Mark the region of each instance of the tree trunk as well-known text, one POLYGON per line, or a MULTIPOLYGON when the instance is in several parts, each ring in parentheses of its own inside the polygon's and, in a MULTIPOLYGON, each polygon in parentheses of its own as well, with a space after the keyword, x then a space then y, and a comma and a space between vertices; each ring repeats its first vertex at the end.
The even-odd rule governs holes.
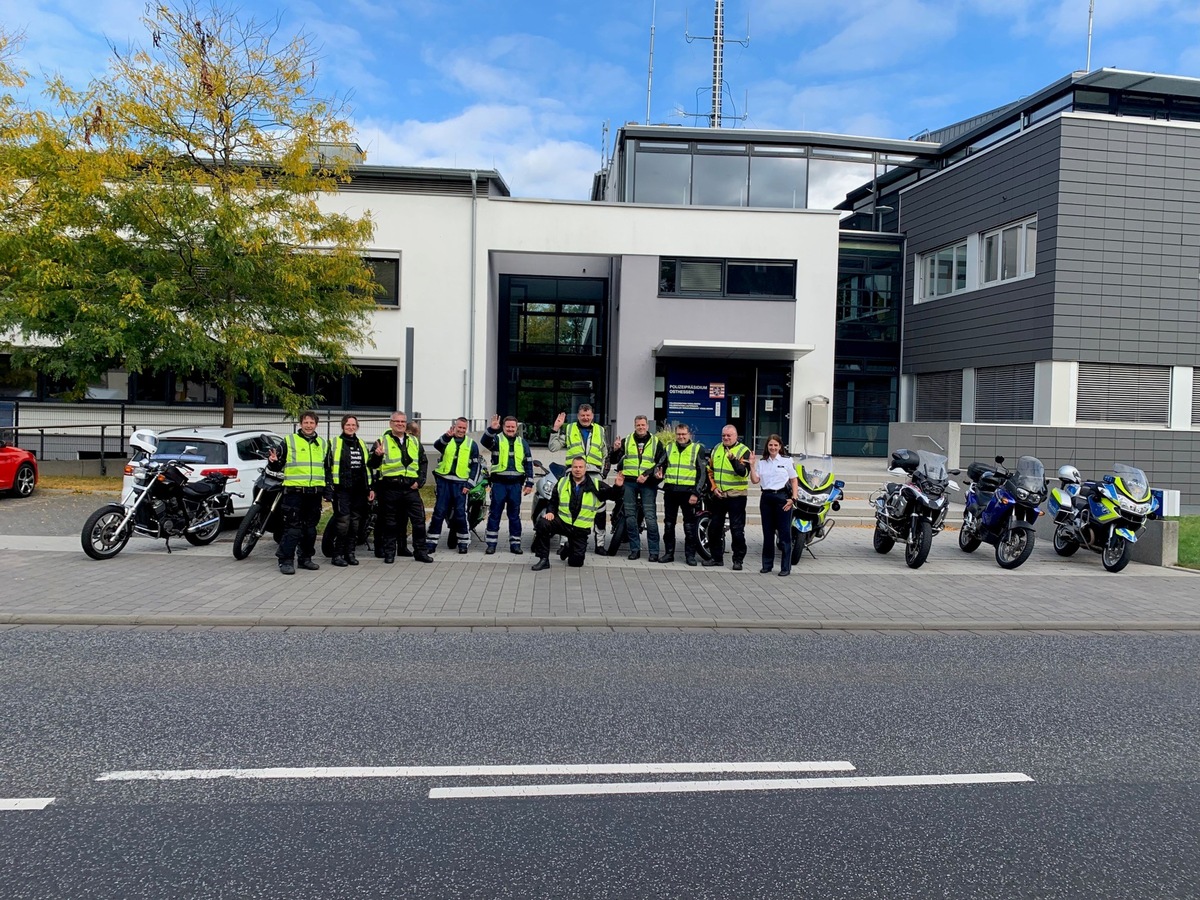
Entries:
POLYGON ((227 363, 221 385, 223 392, 223 428, 231 428, 233 424, 234 407, 236 396, 236 387, 232 364, 227 363))

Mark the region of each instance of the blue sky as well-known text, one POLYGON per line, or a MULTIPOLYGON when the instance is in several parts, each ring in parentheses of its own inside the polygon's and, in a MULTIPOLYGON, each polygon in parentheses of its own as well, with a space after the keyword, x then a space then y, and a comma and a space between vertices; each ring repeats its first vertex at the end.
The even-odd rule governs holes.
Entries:
MULTIPOLYGON (((645 120, 651 0, 611 0, 607 3, 534 0, 344 0, 340 4, 246 0, 235 5, 243 15, 269 21, 279 14, 284 35, 307 30, 322 49, 319 89, 328 94, 349 94, 358 141, 375 164, 498 168, 516 196, 585 199, 602 157, 602 125, 645 120)), ((742 127, 820 131, 903 138, 971 116, 1026 95, 1085 65, 1088 0, 726 0, 726 37, 744 38, 749 18, 750 46, 726 45, 727 112, 749 113, 742 127)), ((144 42, 141 0, 4 0, 3 26, 26 37, 20 61, 30 72, 57 71, 79 86, 104 73, 109 43, 144 42)), ((1097 0, 1091 64, 1200 77, 1200 2, 1196 0, 1097 0)), ((685 42, 684 28, 704 37, 712 34, 713 0, 657 0, 651 120, 656 123, 701 124, 675 111, 707 111, 712 57, 710 41, 685 42)))

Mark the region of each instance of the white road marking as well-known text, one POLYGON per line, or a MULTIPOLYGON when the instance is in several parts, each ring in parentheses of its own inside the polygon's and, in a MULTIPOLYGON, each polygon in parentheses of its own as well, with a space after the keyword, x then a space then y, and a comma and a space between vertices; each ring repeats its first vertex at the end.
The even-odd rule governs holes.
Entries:
POLYGON ((452 787, 431 789, 428 796, 433 799, 452 799, 622 794, 792 790, 834 788, 928 786, 1029 782, 1033 779, 1023 773, 1001 773, 892 776, 854 776, 825 778, 609 783, 593 783, 452 787))
POLYGON ((137 770, 104 772, 95 781, 175 781, 220 779, 408 778, 606 775, 747 773, 853 771, 855 767, 847 761, 772 761, 767 762, 659 763, 538 765, 422 766, 344 767, 250 768, 170 770, 137 770))
POLYGON ((43 810, 57 799, 50 796, 50 798, 18 798, 6 799, 0 798, 0 811, 43 810))

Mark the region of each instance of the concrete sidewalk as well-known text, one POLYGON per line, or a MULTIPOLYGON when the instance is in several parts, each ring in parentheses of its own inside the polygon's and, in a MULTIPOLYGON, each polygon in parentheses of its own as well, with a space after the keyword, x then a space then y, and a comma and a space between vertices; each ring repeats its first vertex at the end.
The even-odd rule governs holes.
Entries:
POLYGON ((683 565, 681 545, 675 563, 666 566, 589 554, 583 569, 570 569, 554 557, 551 571, 533 573, 527 533, 524 556, 509 555, 503 533, 499 554, 485 557, 478 542, 466 556, 440 549, 432 566, 401 558, 389 567, 366 552, 361 567, 336 569, 324 561, 320 572, 280 576, 269 539, 244 562, 232 559, 229 531, 209 547, 195 548, 181 542, 169 556, 160 542, 134 537, 122 555, 101 563, 81 553, 76 523, 71 532, 56 536, 0 535, 0 623, 306 626, 470 626, 832 628, 845 629, 1200 630, 1200 583, 1193 572, 1132 564, 1117 576, 1104 572, 1097 557, 1084 552, 1063 560, 1041 541, 1026 565, 1010 573, 997 568, 989 546, 969 555, 959 551, 953 531, 938 536, 926 566, 916 571, 904 567, 901 547, 884 556, 872 551, 870 528, 839 527, 785 578, 758 574, 762 535, 752 527, 745 571, 696 567, 683 565))

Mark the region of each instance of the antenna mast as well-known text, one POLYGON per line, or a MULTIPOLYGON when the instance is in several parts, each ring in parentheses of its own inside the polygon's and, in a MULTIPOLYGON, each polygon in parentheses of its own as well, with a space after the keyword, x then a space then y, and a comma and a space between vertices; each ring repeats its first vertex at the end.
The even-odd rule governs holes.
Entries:
POLYGON ((1090 73, 1091 65, 1091 54, 1093 30, 1093 21, 1095 0, 1089 0, 1088 25, 1087 52, 1085 71, 1090 73))
POLYGON ((723 64, 723 55, 724 45, 728 42, 748 46, 749 40, 749 23, 747 23, 747 38, 727 40, 724 35, 724 0, 715 0, 713 36, 704 38, 688 34, 685 27, 685 38, 689 43, 696 39, 711 40, 713 44, 713 78, 711 90, 711 105, 708 117, 710 127, 719 128, 722 124, 723 64))
POLYGON ((652 20, 650 30, 650 37, 649 54, 646 108, 646 116, 645 125, 651 125, 651 99, 654 49, 656 11, 656 0, 652 1, 652 20))

